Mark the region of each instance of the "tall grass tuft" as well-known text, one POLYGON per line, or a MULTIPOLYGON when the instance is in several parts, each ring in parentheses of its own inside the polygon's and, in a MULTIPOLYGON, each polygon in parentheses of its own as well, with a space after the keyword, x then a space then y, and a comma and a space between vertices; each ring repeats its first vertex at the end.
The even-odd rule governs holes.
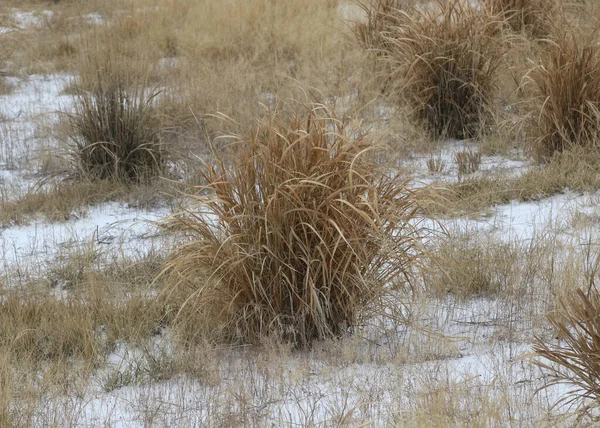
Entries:
POLYGON ((71 157, 78 173, 90 180, 117 180, 127 182, 144 182, 160 174, 165 168, 165 151, 159 136, 159 122, 152 105, 158 92, 148 90, 142 82, 127 84, 124 79, 108 67, 97 69, 94 82, 83 82, 82 87, 87 89, 75 96, 74 113, 68 115, 72 134, 70 149, 71 157))
POLYGON ((550 47, 548 54, 542 58, 542 63, 530 73, 531 80, 538 96, 533 100, 532 113, 529 120, 530 147, 534 156, 541 161, 549 160, 555 153, 570 149, 575 146, 596 149, 600 147, 600 48, 593 37, 579 38, 573 33, 563 33, 550 47))
POLYGON ((388 43, 384 37, 394 25, 397 20, 398 11, 406 10, 409 2, 406 0, 370 0, 357 3, 364 13, 364 18, 355 22, 352 28, 354 35, 359 43, 363 48, 373 50, 379 54, 385 55, 388 50, 388 43))
POLYGON ((425 123, 433 137, 472 138, 483 132, 491 116, 491 105, 497 86, 497 73, 503 63, 504 49, 502 38, 503 19, 488 14, 458 0, 439 1, 432 5, 389 10, 385 16, 385 29, 379 36, 386 42, 380 44, 379 49, 385 51, 385 55, 381 55, 387 63, 385 81, 393 96, 399 99, 408 99, 417 118, 425 123))
POLYGON ((560 11, 559 3, 555 0, 485 0, 481 3, 493 14, 502 16, 512 31, 519 33, 524 32, 533 37, 546 37, 552 33, 552 20, 555 20, 560 11))
POLYGON ((600 419, 593 411, 600 406, 600 292, 596 286, 592 285, 587 292, 580 289, 566 299, 561 300, 562 310, 559 314, 549 316, 549 321, 559 333, 561 343, 554 345, 547 344, 540 338, 536 338, 534 349, 537 356, 543 358, 534 362, 552 375, 552 379, 544 385, 544 389, 557 384, 566 384, 574 387, 555 404, 578 404, 579 417, 591 416, 597 423, 600 419))
POLYGON ((390 284, 395 281, 410 284, 412 266, 421 258, 420 239, 425 231, 418 220, 419 209, 405 179, 375 163, 371 154, 375 148, 369 136, 357 127, 337 119, 323 105, 306 105, 291 115, 276 109, 242 136, 235 137, 227 150, 228 154, 205 166, 203 176, 207 184, 188 198, 197 205, 183 214, 169 219, 167 224, 183 232, 190 240, 172 254, 167 269, 169 273, 165 296, 184 296, 179 315, 204 313, 211 329, 228 340, 236 342, 254 342, 265 336, 273 335, 296 346, 308 346, 316 340, 341 336, 358 324, 362 316, 390 291, 390 284))

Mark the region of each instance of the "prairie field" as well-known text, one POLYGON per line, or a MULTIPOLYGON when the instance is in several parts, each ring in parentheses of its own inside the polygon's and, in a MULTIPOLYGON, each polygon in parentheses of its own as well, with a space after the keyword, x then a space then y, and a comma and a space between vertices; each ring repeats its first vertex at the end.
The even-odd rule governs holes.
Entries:
POLYGON ((0 0, 0 427, 199 427, 203 426, 588 427, 600 425, 600 48, 600 5, 597 1, 517 0, 0 0))

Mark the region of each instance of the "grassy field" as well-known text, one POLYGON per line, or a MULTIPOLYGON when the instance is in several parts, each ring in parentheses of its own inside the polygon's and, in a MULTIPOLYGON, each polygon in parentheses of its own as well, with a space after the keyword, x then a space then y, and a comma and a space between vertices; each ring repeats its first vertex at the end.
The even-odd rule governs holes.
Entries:
POLYGON ((595 426, 600 420, 600 207, 600 11, 595 1, 529 0, 347 0, 78 0, 0 0, 0 427, 155 426, 317 426, 482 427, 595 426))

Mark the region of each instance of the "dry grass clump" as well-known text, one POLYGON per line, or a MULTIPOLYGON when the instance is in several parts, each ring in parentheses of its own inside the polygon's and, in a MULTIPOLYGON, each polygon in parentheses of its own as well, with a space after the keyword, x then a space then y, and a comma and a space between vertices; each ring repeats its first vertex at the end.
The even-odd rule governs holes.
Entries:
POLYGON ((568 297, 561 300, 562 312, 548 316, 551 325, 559 332, 560 340, 559 344, 548 344, 538 337, 534 346, 534 350, 537 356, 544 359, 534 361, 538 365, 549 372, 552 377, 543 387, 547 388, 554 385, 565 384, 574 387, 555 404, 578 404, 579 419, 589 416, 596 424, 600 419, 596 410, 600 405, 600 293, 594 284, 586 291, 579 289, 568 297))
POLYGON ((533 113, 529 119, 530 147, 536 159, 547 162, 555 153, 564 151, 576 146, 580 146, 597 149, 599 145, 600 125, 600 49, 593 35, 585 38, 579 37, 574 32, 567 32, 550 45, 548 54, 542 58, 542 63, 530 73, 530 77, 537 95, 533 102, 533 113))
POLYGON ((325 338, 342 336, 357 323, 366 310, 387 292, 393 281, 410 282, 411 269, 421 256, 419 244, 423 231, 418 222, 418 206, 404 179, 374 162, 370 154, 375 147, 368 135, 355 126, 337 119, 323 105, 308 105, 290 116, 275 110, 243 136, 235 137, 228 149, 230 157, 218 158, 202 172, 208 185, 198 188, 198 195, 190 195, 190 200, 198 205, 182 215, 169 219, 167 224, 180 230, 191 240, 173 253, 168 265, 170 283, 165 292, 169 296, 184 295, 180 314, 203 313, 209 329, 217 330, 221 339, 248 342, 272 334, 300 347, 325 338))
POLYGON ((458 173, 459 177, 467 174, 471 174, 479 170, 481 163, 481 152, 470 149, 466 149, 455 154, 455 161, 457 165, 458 169, 458 173))
POLYGON ((486 297, 502 295, 510 295, 515 289, 515 285, 519 283, 520 262, 525 262, 525 249, 514 243, 502 242, 498 239, 490 236, 482 237, 480 233, 462 233, 453 235, 448 239, 444 240, 436 249, 431 251, 431 266, 425 270, 425 280, 427 288, 443 296, 448 293, 462 299, 476 297, 486 297))
MULTIPOLYGON (((166 159, 164 147, 160 139, 158 118, 155 112, 154 100, 158 92, 147 89, 144 81, 134 81, 131 86, 115 69, 110 61, 104 64, 97 63, 94 82, 89 82, 90 74, 83 74, 78 86, 82 88, 92 87, 75 96, 75 112, 68 116, 72 134, 71 139, 71 153, 75 169, 83 177, 94 180, 117 180, 125 182, 146 182, 164 171, 166 159)), ((95 64, 94 60, 90 58, 90 65, 95 64)))
POLYGON ((505 19, 511 30, 518 33, 525 32, 534 37, 541 37, 548 36, 552 31, 552 21, 556 19, 557 15, 560 11, 558 1, 554 0, 484 0, 483 4, 492 14, 501 16, 505 19))
POLYGON ((435 157, 432 156, 426 161, 426 165, 429 173, 434 174, 436 174, 443 173, 446 167, 446 162, 440 157, 435 157))
POLYGON ((398 11, 406 10, 410 2, 406 0, 371 0, 366 2, 357 2, 364 13, 364 19, 355 22, 353 28, 354 35, 361 46, 366 49, 371 49, 381 55, 385 55, 388 50, 389 45, 384 36, 388 33, 397 21, 398 11))
POLYGON ((394 24, 386 24, 385 32, 379 33, 385 42, 379 48, 385 50, 384 56, 389 70, 384 78, 396 97, 407 98, 412 104, 415 116, 426 124, 427 128, 434 137, 463 138, 475 137, 484 131, 491 118, 491 107, 497 84, 497 73, 503 62, 502 19, 479 11, 459 0, 437 1, 433 6, 412 7, 407 11, 395 9, 389 13, 394 15, 394 24))

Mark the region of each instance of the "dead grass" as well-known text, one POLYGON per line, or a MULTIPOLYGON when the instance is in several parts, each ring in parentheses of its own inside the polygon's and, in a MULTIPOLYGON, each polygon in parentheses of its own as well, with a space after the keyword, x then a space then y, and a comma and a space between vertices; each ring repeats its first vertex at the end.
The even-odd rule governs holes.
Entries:
POLYGON ((554 21, 561 16, 560 2, 555 0, 542 1, 540 0, 486 0, 482 2, 489 10, 492 14, 502 16, 513 32, 523 33, 536 38, 546 37, 552 34, 553 29, 556 28, 554 21))
POLYGON ((593 424, 599 420, 596 410, 600 404, 600 293, 594 283, 587 290, 579 289, 561 301, 561 309, 560 313, 549 315, 549 323, 559 332, 559 344, 550 344, 538 337, 534 346, 537 358, 534 362, 544 369, 551 376, 547 381, 544 388, 559 384, 566 384, 572 388, 555 405, 576 405, 579 421, 589 421, 593 424))
POLYGON ((474 173, 479 170, 481 163, 481 154, 479 151, 475 151, 471 149, 467 149, 456 153, 455 156, 455 161, 457 165, 459 177, 461 177, 465 175, 474 173))
POLYGON ((490 230, 452 228, 447 239, 437 241, 430 250, 427 268, 423 272, 425 289, 439 298, 444 298, 449 294, 459 301, 466 301, 470 299, 496 299, 522 311, 531 311, 522 321, 537 325, 542 324, 546 313, 551 307, 550 301, 574 283, 574 273, 583 267, 580 254, 574 254, 570 261, 574 270, 566 269, 561 260, 557 259, 557 255, 562 251, 557 229, 549 223, 536 225, 536 232, 531 234, 531 239, 496 233, 490 230), (541 298, 545 303, 535 302, 541 298))
MULTIPOLYGON (((0 371, 3 375, 0 384, 0 418, 5 422, 22 426, 33 424, 36 419, 35 407, 47 401, 47 393, 57 397, 78 390, 88 383, 98 368, 121 342, 133 348, 149 348, 152 338, 161 333, 168 320, 164 308, 152 298, 152 281, 163 267, 160 255, 151 254, 139 259, 100 261, 91 248, 85 248, 78 254, 74 254, 50 271, 48 282, 31 277, 17 289, 2 288, 0 292, 0 371), (63 281, 68 277, 75 280, 67 285, 63 281), (54 282, 58 277, 62 281, 54 282)), ((168 377, 185 369, 198 374, 180 353, 173 353, 171 366, 167 367, 167 358, 162 359, 164 366, 154 365, 148 360, 140 361, 139 370, 144 373, 143 382, 151 378, 147 373, 152 370, 153 379, 162 376, 168 377)), ((153 362, 157 363, 161 356, 156 352, 153 362)))
POLYGON ((525 261, 521 258, 523 254, 518 246, 510 243, 504 243, 494 240, 491 246, 488 238, 483 240, 476 234, 466 234, 462 236, 454 236, 446 242, 442 243, 439 248, 432 252, 432 268, 427 274, 431 276, 427 286, 439 292, 442 296, 446 293, 451 293, 459 298, 487 297, 496 296, 501 294, 510 295, 514 290, 514 286, 519 280, 519 263, 525 261))
POLYGON ((76 97, 74 113, 68 115, 72 135, 70 149, 75 174, 90 180, 117 180, 137 183, 146 182, 164 173, 166 158, 166 149, 160 141, 159 124, 155 110, 156 106, 155 99, 159 92, 147 89, 146 82, 135 79, 131 86, 117 73, 109 55, 109 61, 102 63, 98 57, 90 57, 88 67, 95 70, 95 78, 92 83, 89 75, 81 74, 79 87, 93 86, 90 91, 85 91, 76 97))
POLYGON ((39 190, 30 192, 19 198, 0 201, 0 223, 6 226, 13 225, 23 225, 28 223, 37 216, 42 216, 49 221, 66 221, 79 212, 84 211, 87 206, 112 200, 128 193, 127 188, 115 182, 96 183, 85 181, 76 183, 70 182, 63 182, 56 185, 48 191, 39 190))
POLYGON ((490 124, 492 102, 495 95, 499 67, 503 66, 504 46, 502 39, 502 19, 479 11, 457 0, 445 2, 440 1, 429 7, 412 7, 407 10, 392 9, 384 14, 375 14, 373 19, 380 19, 382 28, 375 40, 381 40, 377 50, 381 51, 387 67, 387 73, 384 77, 387 91, 393 93, 397 99, 408 99, 418 120, 423 121, 433 137, 464 138, 473 138, 484 132, 490 124))
POLYGON ((588 36, 581 36, 574 30, 565 30, 549 47, 549 53, 542 57, 542 63, 529 74, 537 95, 532 104, 533 111, 529 119, 529 133, 530 147, 533 154, 539 161, 549 161, 555 153, 559 153, 575 146, 597 148, 600 125, 600 113, 597 108, 600 101, 600 51, 596 41, 595 32, 588 36))
POLYGON ((207 185, 197 190, 206 196, 189 196, 198 207, 171 219, 169 224, 185 233, 192 240, 175 252, 169 264, 170 284, 165 293, 188 293, 184 305, 208 314, 207 318, 222 335, 236 341, 254 341, 266 335, 275 334, 297 345, 308 345, 317 340, 344 335, 358 320, 368 306, 380 299, 390 281, 410 281, 411 266, 420 258, 419 240, 424 231, 412 223, 418 218, 418 207, 403 178, 389 176, 368 157, 374 148, 368 136, 350 124, 338 120, 322 105, 308 105, 289 117, 282 111, 273 112, 252 130, 235 139, 228 149, 232 161, 217 159, 203 171, 207 185))
POLYGON ((361 46, 365 49, 372 50, 379 56, 385 56, 391 46, 385 39, 385 35, 390 31, 398 21, 398 12, 407 10, 412 2, 405 0, 372 0, 364 2, 357 2, 365 16, 364 19, 355 22, 353 29, 356 38, 361 46))
POLYGON ((555 156, 552 162, 543 166, 533 165, 517 176, 506 176, 506 172, 501 171, 490 171, 485 174, 468 176, 455 183, 442 183, 429 186, 423 195, 427 195, 420 204, 434 215, 459 215, 481 213, 494 205, 503 204, 513 201, 535 201, 563 192, 568 189, 575 191, 594 191, 600 188, 600 178, 597 173, 600 162, 597 153, 582 149, 574 149, 555 156))
MULTIPOLYGON (((543 317, 556 296, 568 293, 583 271, 579 258, 563 256, 580 250, 537 236, 530 243, 506 241, 484 233, 455 233, 438 241, 427 241, 431 255, 416 279, 420 294, 396 279, 393 294, 380 286, 398 273, 411 273, 410 258, 420 252, 418 233, 403 223, 419 206, 437 215, 468 215, 511 200, 537 200, 569 189, 597 190, 600 163, 593 147, 565 150, 544 166, 533 165, 520 176, 477 170, 478 156, 466 154, 456 161, 464 166, 459 182, 433 186, 419 194, 408 191, 402 178, 379 164, 435 151, 431 138, 414 129, 424 122, 433 136, 478 137, 493 128, 480 145, 480 154, 510 154, 521 145, 521 118, 535 85, 522 86, 526 57, 536 64, 545 44, 532 41, 546 30, 538 17, 513 10, 536 2, 516 3, 493 17, 453 1, 430 5, 384 0, 367 4, 367 21, 356 26, 362 48, 358 48, 340 14, 346 2, 315 0, 179 1, 163 0, 52 2, 9 0, 4 4, 33 11, 38 24, 17 29, 17 48, 7 67, 10 74, 67 72, 83 76, 74 95, 94 94, 99 71, 110 59, 119 63, 114 72, 129 96, 139 83, 164 89, 157 118, 160 139, 189 158, 202 157, 204 177, 198 177, 197 163, 178 160, 172 176, 202 184, 174 203, 190 209, 172 222, 194 243, 178 247, 179 236, 141 261, 92 242, 47 259, 44 266, 31 266, 24 257, 17 266, 0 266, 0 414, 0 426, 84 425, 95 404, 110 406, 97 422, 112 425, 124 409, 144 425, 299 425, 490 426, 551 424, 546 396, 531 396, 542 380, 512 349, 546 327, 543 317), (286 115, 274 107, 299 93, 301 86, 330 106, 330 113, 286 115), (360 131, 372 127, 383 132, 391 149, 362 153, 372 141, 360 131), (205 116, 218 110, 236 120, 241 137, 213 139, 232 123, 205 116), (435 82, 412 88, 428 66, 438 67, 435 82), (281 337, 296 345, 329 336, 305 352, 280 342, 281 337), (424 97, 439 88, 458 94, 458 99, 424 97), (476 359, 492 377, 462 367, 476 359), (159 276, 172 245, 171 276, 159 276), (484 300, 484 318, 474 318, 471 310, 484 300), (260 346, 214 347, 234 341, 260 346), (410 124, 403 118, 406 100, 413 115, 410 124), (325 142, 350 149, 332 154, 325 142), (461 337, 440 337, 447 328, 461 337), (396 194, 401 200, 374 199, 396 194), (220 157, 211 157, 211 140, 220 157), (454 107, 466 99, 474 105, 454 107), (365 120, 358 128, 350 118, 365 120), (429 24, 429 38, 420 31, 429 24), (203 209, 221 216, 206 217, 203 209)), ((22 225, 39 215, 53 222, 85 214, 87 205, 113 200, 139 205, 155 204, 157 193, 176 193, 172 184, 125 184, 103 180, 48 184, 19 198, 1 201, 0 225, 22 225)), ((437 175, 446 165, 433 154, 427 167, 437 175)), ((576 220, 591 228, 598 222, 594 213, 576 220)), ((559 232, 548 224, 543 231, 549 235, 559 232)), ((552 6, 542 5, 554 19, 552 6)))

